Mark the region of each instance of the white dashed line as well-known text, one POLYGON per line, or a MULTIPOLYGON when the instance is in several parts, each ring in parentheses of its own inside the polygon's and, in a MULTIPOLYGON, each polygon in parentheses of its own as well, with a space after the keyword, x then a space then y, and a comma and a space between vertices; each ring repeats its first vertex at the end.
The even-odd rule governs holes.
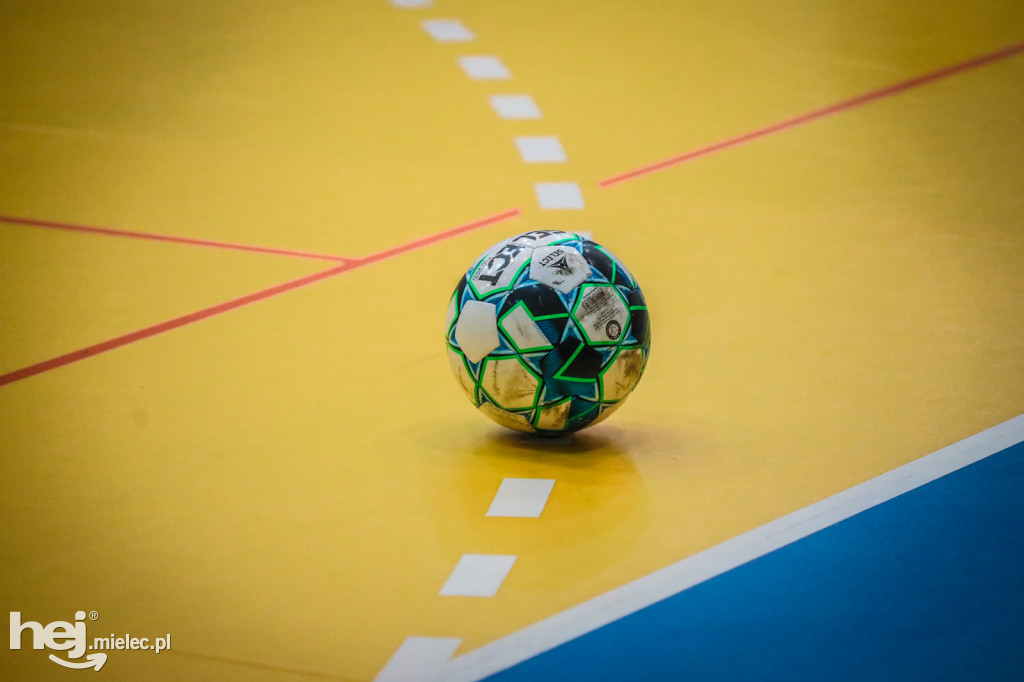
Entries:
POLYGON ((498 57, 492 56, 465 56, 459 58, 459 64, 469 77, 478 80, 502 80, 511 78, 511 73, 498 57))
POLYGON ((400 8, 424 8, 432 6, 432 0, 390 0, 391 4, 400 8))
MULTIPOLYGON (((444 675, 463 640, 456 638, 410 636, 406 638, 376 678, 376 682, 400 682, 429 679, 444 675)), ((440 590, 440 596, 494 597, 518 559, 517 555, 463 554, 440 590)), ((555 479, 503 478, 486 514, 488 517, 540 518, 555 485, 555 479)), ((555 135, 515 137, 515 144, 523 161, 527 163, 565 163, 568 155, 555 135)), ((576 182, 545 182, 534 185, 540 209, 583 209, 585 205, 581 188, 576 182)), ((490 105, 501 119, 510 120, 542 119, 542 113, 535 100, 527 94, 495 94, 488 97, 490 105)), ((459 67, 473 80, 507 80, 512 78, 511 72, 496 55, 466 55, 458 58, 459 67)), ((422 28, 438 43, 473 42, 477 36, 458 19, 431 19, 422 21, 422 28)), ((422 8, 434 6, 432 0, 389 0, 398 8, 422 8)))
POLYGON ((427 679, 442 672, 446 665, 460 645, 462 640, 454 638, 420 637, 407 637, 386 665, 375 678, 375 682, 411 682, 427 679))
POLYGON ((442 43, 461 42, 468 42, 475 39, 475 34, 463 24, 459 21, 455 19, 439 19, 437 20, 427 20, 422 23, 423 28, 437 41, 442 43))
POLYGON ((439 678, 450 682, 480 680, 622 618, 698 584, 713 578, 885 502, 1024 441, 1024 414, 996 426, 754 529, 556 614, 456 658, 439 678))
POLYGON ((561 163, 567 160, 566 154, 557 137, 553 136, 537 136, 533 137, 518 137, 514 140, 523 160, 528 163, 561 163))
POLYGON ((540 208, 548 210, 576 210, 586 208, 581 189, 576 182, 557 182, 555 183, 535 183, 534 187, 540 208))
POLYGON ((528 95, 515 94, 513 95, 493 95, 489 97, 490 104, 501 118, 510 120, 523 119, 541 119, 541 111, 533 98, 528 95))
POLYGON ((467 596, 490 597, 495 595, 517 559, 516 555, 488 555, 466 554, 461 557, 439 594, 447 596, 467 596))
POLYGON ((554 479, 538 479, 504 478, 499 488, 486 515, 490 517, 511 517, 536 518, 541 515, 555 483, 554 479))

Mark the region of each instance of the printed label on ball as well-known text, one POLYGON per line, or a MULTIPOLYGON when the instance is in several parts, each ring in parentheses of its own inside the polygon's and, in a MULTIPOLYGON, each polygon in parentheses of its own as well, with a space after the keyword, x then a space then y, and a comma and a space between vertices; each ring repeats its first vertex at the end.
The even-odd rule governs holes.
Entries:
POLYGON ((479 297, 484 298, 495 292, 509 287, 523 267, 529 263, 535 248, 573 235, 562 231, 544 230, 538 230, 522 234, 499 243, 487 251, 474 271, 470 279, 471 286, 479 297))
POLYGON ((574 316, 590 344, 616 343, 621 336, 628 319, 628 308, 612 286, 585 286, 574 311, 574 316))
POLYGON ((537 247, 534 251, 531 263, 530 278, 551 287, 563 294, 567 294, 588 279, 591 274, 590 265, 578 250, 566 245, 537 247))
POLYGON ((570 270, 570 267, 565 249, 559 248, 555 248, 543 255, 538 253, 538 264, 543 267, 565 270, 570 270))

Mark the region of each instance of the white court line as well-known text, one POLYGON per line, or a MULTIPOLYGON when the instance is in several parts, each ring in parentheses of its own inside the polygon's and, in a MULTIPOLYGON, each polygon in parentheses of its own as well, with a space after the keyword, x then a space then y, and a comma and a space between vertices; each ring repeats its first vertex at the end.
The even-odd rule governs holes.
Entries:
POLYGON ((414 682, 425 679, 440 672, 460 645, 462 640, 457 638, 417 637, 407 637, 386 665, 375 678, 375 682, 414 682))
POLYGON ((556 136, 524 136, 515 138, 515 143, 524 162, 531 163, 558 163, 567 161, 567 157, 563 147, 556 136))
POLYGON ((449 682, 474 682, 526 660, 798 540, 1024 441, 1024 414, 727 541, 525 628, 454 659, 434 679, 449 682))
POLYGON ((444 43, 457 42, 468 42, 475 39, 474 33, 458 20, 454 19, 438 19, 434 20, 426 20, 421 23, 423 27, 436 41, 444 43))
POLYGON ((518 557, 511 555, 492 555, 464 554, 454 569, 439 594, 446 596, 462 596, 491 597, 495 595, 518 557))
POLYGON ((404 8, 424 8, 432 6, 432 0, 390 0, 391 4, 397 7, 404 8))
POLYGON ((576 182, 551 182, 549 183, 536 183, 534 187, 540 208, 548 210, 577 210, 585 207, 582 191, 576 182))
POLYGON ((458 60, 461 67, 470 78, 477 80, 502 80, 511 78, 511 73, 498 57, 494 56, 463 56, 458 60))
POLYGON ((509 120, 539 119, 543 116, 538 106, 531 96, 522 94, 510 94, 508 95, 490 95, 489 100, 492 107, 501 118, 509 120))
POLYGON ((536 518, 541 515, 555 483, 555 479, 504 478, 486 514, 489 517, 509 517, 536 518))

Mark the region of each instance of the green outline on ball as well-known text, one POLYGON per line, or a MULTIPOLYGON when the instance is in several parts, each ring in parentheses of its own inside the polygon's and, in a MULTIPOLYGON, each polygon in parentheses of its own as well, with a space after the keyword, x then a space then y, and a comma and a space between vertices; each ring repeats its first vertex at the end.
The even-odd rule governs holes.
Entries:
POLYGON ((563 381, 582 383, 592 382, 595 379, 584 379, 572 377, 567 377, 562 374, 587 344, 581 342, 580 344, 570 357, 565 361, 553 375, 553 378, 563 381))
POLYGON ((616 257, 602 245, 595 243, 596 248, 607 256, 611 262, 613 267, 609 283, 614 284, 617 272, 618 272, 618 265, 616 257))
MULTIPOLYGON (((616 276, 619 272, 618 263, 618 259, 607 249, 602 244, 597 244, 596 247, 609 257, 613 265, 611 282, 615 283, 616 276)), ((626 281, 620 284, 625 286, 632 284, 632 288, 640 288, 636 281, 636 280, 629 271, 624 268, 624 271, 629 275, 622 278, 626 281)))
POLYGON ((543 382, 543 378, 536 373, 522 358, 517 355, 495 357, 487 356, 482 360, 480 365, 479 380, 477 384, 479 391, 488 398, 489 401, 497 407, 507 412, 514 413, 521 413, 536 409, 538 404, 543 382), (533 400, 531 406, 520 408, 508 408, 503 405, 496 399, 483 387, 482 381, 488 362, 506 361, 510 359, 514 359, 532 376, 537 380, 537 386, 534 392, 533 400))
POLYGON ((585 338, 587 344, 593 346, 608 346, 621 345, 622 339, 625 338, 631 327, 631 315, 629 315, 629 304, 618 290, 617 285, 610 283, 595 283, 589 282, 581 285, 575 301, 571 310, 570 315, 577 328, 585 338), (590 288, 597 288, 599 287, 610 287, 623 305, 623 307, 627 314, 625 323, 621 331, 619 338, 611 341, 592 341, 583 323, 575 314, 584 296, 585 291, 590 288))
MULTIPOLYGON (((601 414, 601 410, 602 404, 599 402, 593 402, 592 407, 576 415, 575 418, 579 419, 590 412, 594 410, 598 410, 597 414, 592 419, 588 420, 584 426, 588 425, 596 419, 601 414)), ((581 399, 585 402, 592 402, 586 399, 581 399)))
POLYGON ((535 429, 554 432, 565 431, 568 424, 568 417, 566 420, 565 424, 562 429, 551 429, 547 428, 541 429, 537 423, 541 409, 557 406, 567 402, 571 402, 573 396, 568 396, 556 401, 542 405, 538 404, 535 408, 535 413, 533 419, 531 420, 531 424, 535 429))
POLYGON ((465 354, 460 347, 447 341, 447 346, 461 357, 469 375, 473 380, 476 394, 474 397, 476 401, 475 407, 479 407, 482 401, 480 400, 479 395, 482 391, 481 382, 483 365, 482 363, 487 359, 486 355, 480 364, 481 370, 475 377, 469 361, 465 354))
POLYGON ((499 317, 497 323, 498 329, 505 337, 516 351, 522 353, 534 352, 544 350, 549 350, 554 348, 554 344, 550 342, 546 345, 528 348, 520 348, 515 341, 503 326, 503 320, 514 312, 516 308, 522 307, 529 318, 534 322, 560 318, 567 318, 570 316, 566 313, 562 313, 549 315, 534 316, 526 305, 524 301, 519 301, 504 314, 499 317))
POLYGON ((471 402, 473 402, 475 408, 480 406, 479 394, 481 389, 479 379, 474 375, 469 362, 464 352, 458 347, 450 343, 446 343, 447 347, 461 358, 463 365, 474 384, 474 395, 471 402))

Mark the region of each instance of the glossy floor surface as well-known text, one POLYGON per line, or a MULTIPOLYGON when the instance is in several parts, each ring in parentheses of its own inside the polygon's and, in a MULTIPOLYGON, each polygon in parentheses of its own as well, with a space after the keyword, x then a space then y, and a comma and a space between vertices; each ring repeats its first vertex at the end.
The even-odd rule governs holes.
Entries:
MULTIPOLYGON (((370 680, 379 674, 410 636, 457 640, 458 656, 1024 413, 1024 5, 1012 2, 749 2, 266 0, 46 2, 9 2, 0 12, 0 555, 0 609, 44 625, 94 611, 88 635, 173 636, 170 652, 112 651, 100 674, 111 680, 370 680), (626 262, 645 291, 652 318, 652 356, 643 381, 615 417, 562 443, 522 439, 473 412, 450 375, 442 340, 445 308, 456 280, 486 246, 535 227, 590 232, 626 262), (440 592, 465 554, 516 557, 493 597, 445 596, 440 592), (489 518, 487 509, 507 478, 555 481, 537 518, 489 518), (516 138, 555 138, 563 155, 540 163, 523 157, 516 138), (502 117, 499 95, 527 95, 526 119, 502 117), (570 203, 544 208, 538 183, 558 183, 570 203)), ((58 679, 71 674, 28 645, 0 649, 0 664, 20 679, 58 679)))

